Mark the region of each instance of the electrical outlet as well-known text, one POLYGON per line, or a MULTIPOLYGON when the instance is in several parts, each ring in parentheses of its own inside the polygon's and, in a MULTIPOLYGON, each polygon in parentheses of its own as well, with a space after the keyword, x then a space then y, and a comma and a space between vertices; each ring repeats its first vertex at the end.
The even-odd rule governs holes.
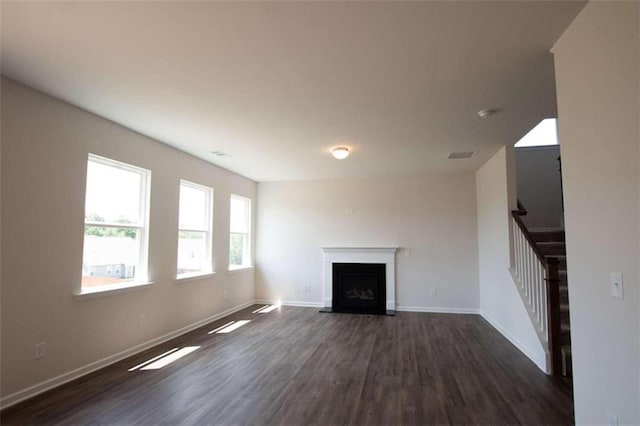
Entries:
POLYGON ((309 285, 302 285, 301 288, 301 292, 306 293, 310 292, 311 290, 311 286, 309 285))
POLYGON ((39 359, 44 358, 45 354, 45 342, 40 342, 35 344, 34 351, 34 359, 39 359))
POLYGON ((226 299, 228 299, 228 291, 226 290, 224 290, 223 294, 223 298, 226 299))
POLYGON ((613 413, 611 411, 607 411, 606 413, 608 424, 610 426, 619 426, 619 420, 617 416, 613 413))
POLYGON ((432 288, 430 294, 431 292, 431 296, 437 296, 437 290, 436 288, 432 288))
POLYGON ((138 324, 141 328, 142 327, 146 325, 146 315, 144 314, 140 314, 139 316, 139 320, 138 324))

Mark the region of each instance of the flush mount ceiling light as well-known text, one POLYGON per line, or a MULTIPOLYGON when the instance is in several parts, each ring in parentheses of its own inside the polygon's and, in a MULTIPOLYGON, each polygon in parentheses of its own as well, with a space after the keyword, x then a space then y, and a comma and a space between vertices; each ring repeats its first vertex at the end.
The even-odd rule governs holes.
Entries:
POLYGON ((332 150, 332 154, 336 159, 341 160, 347 158, 349 155, 349 149, 346 147, 337 147, 332 150))
POLYGON ((497 110, 486 109, 484 109, 477 112, 478 116, 482 118, 488 118, 493 115, 496 111, 497 110))

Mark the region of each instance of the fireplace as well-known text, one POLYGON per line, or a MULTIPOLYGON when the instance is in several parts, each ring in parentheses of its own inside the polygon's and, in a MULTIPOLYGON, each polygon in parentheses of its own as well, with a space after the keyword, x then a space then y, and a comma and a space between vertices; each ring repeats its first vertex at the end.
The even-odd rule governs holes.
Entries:
POLYGON ((332 311, 341 312, 386 315, 386 297, 385 264, 349 263, 333 263, 333 284, 332 311))
POLYGON ((323 312, 360 312, 388 314, 393 315, 395 311, 395 255, 397 247, 323 247, 324 261, 323 312), (341 276, 347 279, 347 288, 338 287, 339 283, 333 282, 341 276), (342 300, 337 300, 340 291, 343 291, 342 300), (372 270, 362 271, 372 265, 372 270), (371 301, 368 297, 373 297, 375 302, 371 301), (351 297, 347 297, 347 290, 351 297), (333 265, 345 265, 335 267, 333 265))

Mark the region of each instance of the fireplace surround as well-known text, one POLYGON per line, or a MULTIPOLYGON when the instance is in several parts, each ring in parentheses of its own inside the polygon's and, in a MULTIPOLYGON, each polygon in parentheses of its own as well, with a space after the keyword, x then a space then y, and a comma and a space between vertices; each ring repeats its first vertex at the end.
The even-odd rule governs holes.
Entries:
MULTIPOLYGON (((323 301, 324 307, 323 312, 334 312, 333 306, 334 274, 334 264, 379 264, 384 265, 384 278, 385 286, 383 306, 387 314, 394 314, 396 305, 395 296, 395 254, 398 247, 388 247, 321 247, 324 255, 323 276, 323 301)), ((339 307, 334 311, 340 311, 339 307)))

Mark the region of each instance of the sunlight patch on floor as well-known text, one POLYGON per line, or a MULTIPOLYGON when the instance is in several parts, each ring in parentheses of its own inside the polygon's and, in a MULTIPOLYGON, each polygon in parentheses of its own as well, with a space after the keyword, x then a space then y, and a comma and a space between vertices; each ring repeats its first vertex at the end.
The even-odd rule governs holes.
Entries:
POLYGON ((155 370, 160 369, 173 362, 199 349, 201 346, 188 346, 190 347, 185 347, 153 362, 141 368, 141 370, 155 370))
POLYGON ((241 327, 250 322, 250 320, 239 320, 241 321, 232 322, 234 323, 216 331, 216 334, 225 333, 229 333, 241 327))
POLYGON ((257 313, 267 313, 271 312, 279 307, 278 305, 268 305, 257 311, 257 313))
POLYGON ((164 353, 144 362, 128 370, 129 371, 134 371, 161 358, 168 355, 173 352, 177 351, 178 349, 179 348, 174 348, 164 353))
POLYGON ((236 321, 231 321, 215 329, 208 332, 208 334, 212 334, 217 332, 222 329, 223 329, 228 326, 234 323, 236 321))

